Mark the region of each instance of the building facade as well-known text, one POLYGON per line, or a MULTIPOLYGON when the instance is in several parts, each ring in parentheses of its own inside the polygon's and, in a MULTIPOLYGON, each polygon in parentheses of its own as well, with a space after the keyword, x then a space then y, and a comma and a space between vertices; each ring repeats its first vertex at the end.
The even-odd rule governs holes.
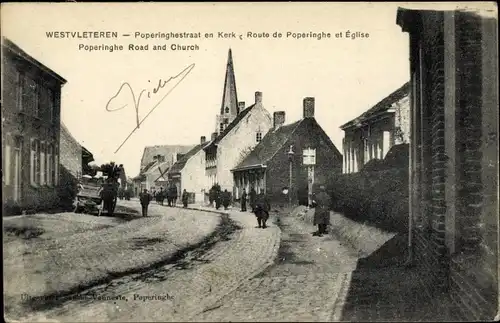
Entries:
POLYGON ((83 156, 83 149, 79 142, 74 138, 65 125, 61 122, 60 141, 60 160, 61 174, 66 173, 77 180, 81 178, 82 174, 83 156))
POLYGON ((157 145, 155 146, 149 146, 145 147, 141 160, 140 173, 137 177, 134 178, 134 185, 138 190, 149 189, 147 190, 158 189, 167 185, 168 177, 168 171, 173 164, 184 154, 191 150, 194 146, 182 145, 157 145))
POLYGON ((499 264, 498 155, 498 36, 497 13, 463 11, 442 11, 398 9, 397 22, 410 37, 411 104, 410 197, 410 240, 414 263, 422 268, 421 272, 427 278, 429 290, 449 293, 465 320, 492 320, 499 311, 499 264))
POLYGON ((220 185, 222 190, 232 191, 234 184, 231 169, 235 167, 249 151, 259 143, 267 132, 272 126, 271 116, 268 111, 264 108, 262 100, 262 92, 255 92, 255 103, 249 107, 245 107, 245 102, 239 102, 237 99, 237 93, 234 72, 232 53, 230 48, 228 55, 220 114, 216 116, 217 122, 215 130, 211 136, 211 141, 203 147, 205 158, 205 182, 202 188, 207 192, 211 186, 217 183, 220 185))
POLYGON ((244 156, 259 143, 272 126, 271 117, 269 113, 264 107, 262 101, 262 92, 255 92, 255 103, 249 107, 242 110, 234 120, 220 134, 212 133, 212 139, 203 149, 205 153, 205 167, 206 183, 205 187, 207 190, 216 183, 220 185, 222 190, 232 191, 234 186, 234 177, 230 170, 237 166, 244 156))
POLYGON ((341 126, 345 133, 343 140, 343 173, 352 173, 360 171, 367 163, 374 159, 383 160, 393 145, 405 144, 409 142, 409 112, 410 108, 409 99, 409 93, 410 87, 408 82, 382 100, 363 114, 341 126))
POLYGON ((185 189, 189 194, 191 198, 190 203, 201 203, 205 201, 205 194, 209 192, 206 188, 205 167, 205 155, 202 148, 207 144, 206 137, 202 136, 199 144, 197 145, 176 162, 170 169, 168 173, 168 178, 169 182, 173 182, 178 188, 179 192, 183 192, 185 189))
POLYGON ((2 97, 2 123, 3 175, 3 197, 5 203, 12 203, 23 209, 42 209, 52 207, 57 202, 58 196, 57 187, 59 179, 60 110, 61 86, 67 82, 63 78, 28 54, 8 39, 3 38, 2 47, 3 58, 2 63, 3 78, 2 97))
POLYGON ((263 190, 269 198, 272 204, 286 205, 291 201, 292 205, 302 204, 306 206, 309 202, 312 187, 315 182, 326 184, 326 180, 331 176, 342 172, 342 155, 314 118, 314 98, 305 98, 303 102, 303 119, 285 126, 285 111, 274 112, 273 127, 262 140, 232 171, 234 178, 234 193, 239 199, 244 188, 248 194, 252 187, 259 193, 263 190))

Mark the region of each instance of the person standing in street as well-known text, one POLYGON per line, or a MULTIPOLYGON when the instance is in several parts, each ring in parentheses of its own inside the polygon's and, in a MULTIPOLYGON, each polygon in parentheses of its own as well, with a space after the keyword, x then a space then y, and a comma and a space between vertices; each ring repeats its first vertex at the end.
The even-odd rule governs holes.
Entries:
POLYGON ((151 202, 152 198, 151 194, 149 194, 147 189, 144 189, 143 193, 140 194, 140 201, 142 208, 142 215, 143 217, 147 217, 149 203, 151 202))
POLYGON ((249 204, 250 202, 251 212, 254 213, 255 211, 255 206, 257 194, 254 188, 252 187, 249 194, 250 195, 249 204))
POLYGON ((246 212, 247 210, 246 206, 247 198, 247 194, 245 189, 244 188, 241 196, 241 210, 242 212, 246 212))
POLYGON ((330 214, 331 198, 327 193, 324 185, 318 185, 319 189, 319 193, 314 197, 313 204, 312 206, 315 208, 314 219, 314 225, 318 225, 318 231, 313 233, 314 236, 321 236, 327 233, 326 229, 330 222, 330 214))
POLYGON ((184 189, 182 195, 182 199, 183 207, 186 208, 187 208, 188 204, 188 196, 189 196, 187 191, 185 190, 187 189, 184 189))
POLYGON ((226 188, 222 194, 222 203, 224 207, 225 210, 228 210, 228 206, 229 206, 231 200, 231 196, 229 192, 228 192, 226 188))
POLYGON ((221 190, 216 190, 215 197, 215 206, 217 211, 220 208, 221 204, 221 200, 222 196, 220 195, 222 195, 220 191, 221 190))
POLYGON ((165 190, 164 192, 163 187, 161 187, 159 193, 158 191, 158 196, 159 204, 162 205, 163 205, 163 204, 165 197, 165 190))
POLYGON ((262 192, 256 197, 255 207, 254 208, 254 213, 257 217, 258 227, 263 229, 267 228, 267 227, 266 223, 269 217, 269 212, 271 208, 268 200, 266 195, 262 192))

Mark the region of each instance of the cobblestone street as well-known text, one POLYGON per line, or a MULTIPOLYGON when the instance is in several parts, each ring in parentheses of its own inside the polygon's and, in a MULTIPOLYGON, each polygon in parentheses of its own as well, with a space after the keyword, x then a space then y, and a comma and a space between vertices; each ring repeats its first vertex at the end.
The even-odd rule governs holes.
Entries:
MULTIPOLYGON (((377 268, 377 262, 381 257, 380 253, 361 259, 359 251, 330 234, 320 237, 313 236, 314 227, 296 216, 272 216, 268 229, 258 229, 254 214, 233 210, 217 212, 213 209, 193 206, 189 209, 173 208, 152 204, 150 218, 140 218, 118 224, 107 223, 106 230, 116 230, 126 242, 140 234, 156 240, 165 230, 176 238, 177 253, 172 257, 173 250, 163 246, 160 240, 134 247, 132 243, 120 245, 109 244, 108 249, 88 251, 76 242, 68 245, 69 251, 81 258, 86 251, 95 257, 87 260, 96 269, 87 271, 98 272, 107 266, 134 268, 121 274, 116 274, 106 281, 83 287, 72 293, 61 294, 53 301, 33 302, 23 309, 27 314, 22 319, 33 321, 241 321, 387 321, 430 320, 436 317, 451 318, 451 306, 443 299, 431 299, 422 289, 415 271, 399 266, 377 268), (188 234, 198 237, 196 241, 190 241, 188 234), (184 224, 177 228, 172 223, 184 224)), ((76 269, 59 260, 67 270, 58 277, 57 266, 47 267, 54 271, 38 277, 38 281, 46 282, 39 277, 50 277, 59 283, 70 274, 81 277, 76 269)), ((111 236, 110 232, 93 229, 102 239, 111 236)), ((124 207, 137 208, 137 202, 120 202, 124 207)), ((78 233, 90 235, 89 231, 78 233)), ((96 221, 111 221, 103 218, 96 221)))
MULTIPOLYGON (((201 242, 215 230, 220 221, 220 217, 214 213, 189 211, 176 208, 169 209, 153 204, 150 208, 150 216, 145 218, 129 213, 128 220, 69 213, 12 217, 5 219, 4 231, 8 228, 27 229, 33 231, 29 234, 41 235, 31 239, 21 239, 10 236, 4 244, 4 271, 9 280, 4 281, 7 315, 15 317, 27 311, 19 306, 23 294, 32 297, 42 296, 49 299, 79 292, 121 276, 131 274, 162 262, 169 262, 181 250, 201 242)), ((120 205, 136 211, 140 209, 138 201, 120 201, 120 205)), ((44 304, 36 302, 31 304, 35 309, 44 304)))

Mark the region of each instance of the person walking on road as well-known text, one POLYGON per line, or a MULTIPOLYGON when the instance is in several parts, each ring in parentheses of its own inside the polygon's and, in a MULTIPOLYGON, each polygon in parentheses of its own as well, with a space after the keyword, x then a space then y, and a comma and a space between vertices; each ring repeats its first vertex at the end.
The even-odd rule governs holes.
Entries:
POLYGON ((182 199, 183 207, 186 208, 187 208, 188 204, 188 196, 189 196, 187 191, 185 190, 187 189, 184 189, 182 195, 182 199))
POLYGON ((250 198, 249 199, 249 203, 251 208, 251 212, 253 213, 255 212, 255 208, 256 198, 257 194, 254 188, 252 187, 249 194, 250 198))
POLYGON ((331 198, 327 193, 324 185, 318 185, 319 189, 319 192, 314 198, 312 205, 315 209, 314 218, 314 225, 318 225, 318 231, 313 233, 314 236, 321 236, 327 233, 326 229, 330 222, 330 214, 331 198))
POLYGON ((228 210, 228 206, 230 205, 231 200, 231 196, 229 192, 228 192, 226 188, 222 194, 222 203, 224 207, 225 210, 228 210))
POLYGON ((241 196, 241 210, 242 212, 246 212, 247 210, 246 206, 247 198, 247 194, 245 189, 244 188, 241 196))
POLYGON ((267 198, 263 192, 261 192, 256 198, 254 212, 255 216, 256 215, 259 229, 260 228, 267 228, 267 227, 266 223, 269 217, 270 205, 270 204, 267 198))
POLYGON ((220 195, 222 195, 220 191, 218 189, 215 194, 215 206, 217 211, 220 208, 221 204, 221 200, 222 196, 220 195))
POLYGON ((143 217, 147 217, 149 203, 151 202, 152 198, 151 194, 149 194, 147 189, 144 189, 143 193, 140 194, 140 201, 142 208, 142 215, 143 217))

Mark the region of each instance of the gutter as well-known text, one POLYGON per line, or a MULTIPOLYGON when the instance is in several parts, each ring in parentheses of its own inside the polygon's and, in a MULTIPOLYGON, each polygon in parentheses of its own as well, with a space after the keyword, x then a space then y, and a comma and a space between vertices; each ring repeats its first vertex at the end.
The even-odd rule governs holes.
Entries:
POLYGON ((254 164, 256 165, 245 166, 238 168, 236 168, 229 171, 233 172, 242 171, 247 170, 259 168, 267 168, 267 166, 263 164, 254 164))

